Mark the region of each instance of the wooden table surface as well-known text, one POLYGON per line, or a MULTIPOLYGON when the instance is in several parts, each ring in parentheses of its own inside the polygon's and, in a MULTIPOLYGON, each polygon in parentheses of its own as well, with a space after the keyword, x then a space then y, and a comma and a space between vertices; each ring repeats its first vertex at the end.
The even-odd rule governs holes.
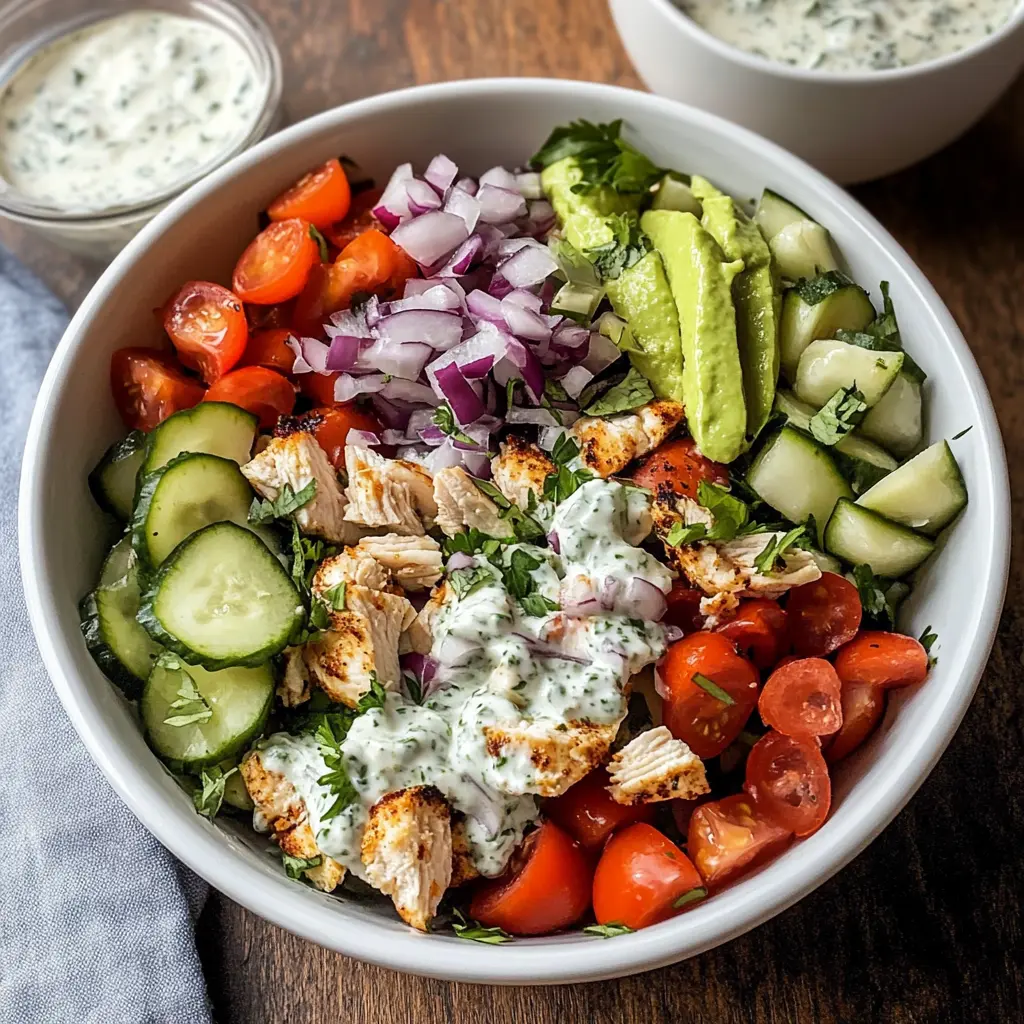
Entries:
MULTIPOLYGON (((1015 553, 1007 604, 993 658, 969 714, 938 767, 905 811, 861 857, 800 904, 742 939, 676 966, 622 981, 549 989, 495 989, 404 977, 324 951, 263 921, 214 892, 199 925, 199 940, 218 1021, 222 1024, 326 1024, 337 1020, 354 1024, 613 1022, 815 1022, 1012 1024, 1024 1020, 1024 945, 1021 917, 1024 831, 1024 716, 1020 694, 1024 644, 1024 617, 1020 611, 1024 557, 1015 553)), ((640 86, 618 41, 603 0, 251 0, 269 23, 283 52, 288 111, 293 120, 362 96, 416 83, 490 75, 544 75, 640 86)), ((854 192, 895 235, 932 281, 964 330, 989 385, 1004 433, 1014 485, 1024 476, 1024 79, 965 139, 919 167, 854 192)), ((88 288, 98 271, 5 225, 0 235, 73 306, 88 288)), ((1014 505, 1015 534, 1022 524, 1019 496, 1014 505)))

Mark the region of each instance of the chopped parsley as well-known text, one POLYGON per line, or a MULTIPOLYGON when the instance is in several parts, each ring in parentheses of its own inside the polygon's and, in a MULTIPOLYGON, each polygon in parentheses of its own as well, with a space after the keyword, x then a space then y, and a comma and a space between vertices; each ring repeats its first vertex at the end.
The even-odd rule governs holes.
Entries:
POLYGON ((820 410, 810 420, 810 433, 823 445, 834 446, 855 428, 863 418, 868 408, 864 394, 854 386, 849 388, 842 387, 838 389, 820 410))
POLYGON ((442 402, 435 410, 432 421, 441 431, 454 441, 479 447, 474 440, 461 430, 453 412, 448 402, 442 402))
POLYGON ((359 801, 359 796, 350 779, 345 765, 341 745, 350 726, 354 715, 341 713, 328 713, 319 716, 320 720, 315 732, 320 752, 328 771, 317 780, 318 784, 329 788, 335 798, 332 804, 321 816, 321 821, 325 822, 334 818, 347 807, 359 801))
POLYGON ((168 672, 178 673, 179 682, 175 700, 169 704, 169 709, 178 713, 164 719, 164 724, 174 727, 183 727, 208 721, 214 712, 196 686, 195 681, 178 658, 174 654, 164 653, 156 660, 156 666, 168 672))
POLYGON ((305 872, 310 869, 320 866, 323 861, 322 855, 318 855, 311 858, 298 858, 284 853, 282 856, 282 864, 287 875, 291 879, 296 880, 300 880, 305 872))
POLYGON ((618 279, 622 273, 642 260, 652 248, 652 243, 645 233, 641 230, 638 218, 631 214, 613 214, 606 220, 614 235, 608 242, 584 250, 584 254, 593 264, 602 282, 618 279))
POLYGON ((485 585, 494 582, 494 577, 490 570, 485 567, 456 569, 448 574, 448 581, 459 599, 463 599, 485 585))
POLYGON ((894 306, 889 293, 889 283, 884 281, 879 284, 883 299, 883 310, 870 324, 860 331, 838 330, 835 335, 838 340, 871 350, 896 352, 904 352, 904 360, 900 371, 919 383, 923 383, 927 376, 918 364, 904 350, 894 306))
POLYGON ((516 598, 527 615, 540 616, 559 609, 558 604, 539 593, 532 572, 543 564, 541 560, 520 549, 515 549, 511 553, 506 563, 500 567, 505 587, 511 596, 516 598))
POLYGON ((580 452, 579 445, 570 435, 563 431, 556 440, 550 453, 552 461, 558 466, 566 465, 579 456, 580 452))
POLYGON ((707 889, 703 887, 695 887, 677 898, 672 906, 677 909, 707 897, 708 893, 707 889))
POLYGON ((676 547, 688 545, 707 538, 707 526, 703 523, 695 523, 688 526, 680 521, 673 525, 665 537, 665 541, 669 546, 676 547))
POLYGON ((730 695, 730 694, 709 678, 701 673, 698 672, 693 674, 692 679, 693 683, 703 689, 711 696, 721 703, 727 706, 733 706, 736 702, 730 695))
POLYGON ((934 645, 938 639, 938 635, 932 631, 932 627, 930 625, 925 628, 920 637, 919 640, 928 655, 928 666, 930 670, 937 662, 937 657, 932 656, 931 652, 934 645))
POLYGON ((876 577, 869 564, 861 564, 854 567, 852 572, 853 580, 858 589, 864 615, 868 619, 869 624, 885 630, 892 630, 895 626, 895 611, 888 600, 881 581, 876 577))
POLYGON ((277 497, 272 501, 265 499, 254 498, 248 514, 248 522, 255 524, 264 524, 282 518, 303 507, 313 499, 316 493, 317 483, 315 477, 296 493, 289 484, 285 483, 277 497))
POLYGON ((963 437, 973 429, 973 424, 963 430, 952 436, 951 440, 957 440, 963 437))
POLYGON ((458 938, 489 944, 502 944, 513 940, 509 934, 499 927, 486 927, 474 920, 468 920, 460 909, 455 908, 452 912, 452 928, 458 938))
POLYGON ((585 414, 593 416, 604 416, 627 411, 640 407, 653 400, 654 396, 647 378, 635 368, 631 368, 622 379, 594 400, 583 410, 585 414))
POLYGON ((781 536, 775 536, 768 542, 754 561, 755 567, 759 573, 764 574, 770 573, 779 563, 783 562, 786 551, 793 547, 801 547, 807 542, 805 525, 799 525, 781 536))
POLYGON ((509 501, 495 485, 487 481, 472 476, 473 482, 479 490, 492 500, 498 506, 500 518, 508 522, 516 539, 523 542, 533 541, 545 536, 545 530, 532 516, 525 512, 516 504, 509 501))
POLYGON ((320 259, 322 263, 329 263, 329 253, 328 244, 321 232, 317 229, 315 225, 309 224, 309 235, 318 244, 320 259))
POLYGON ((321 601, 328 606, 331 610, 338 611, 345 610, 346 604, 346 598, 347 582, 342 580, 339 584, 325 591, 321 595, 321 601))
POLYGON ((239 768, 235 767, 225 772, 217 765, 202 769, 198 785, 193 792, 193 803, 198 813, 212 820, 219 812, 223 802, 225 785, 229 777, 237 772, 239 768))
POLYGON ((471 555, 479 553, 490 559, 497 554, 504 542, 483 533, 474 527, 470 527, 465 530, 451 537, 447 537, 442 543, 442 551, 446 559, 455 553, 461 552, 471 555))
POLYGON ((606 924, 597 924, 586 926, 581 930, 585 934, 608 938, 632 933, 635 930, 624 924, 617 922, 610 922, 606 924))
POLYGON ((356 708, 357 716, 374 709, 383 709, 386 703, 387 691, 374 672, 370 672, 371 681, 369 690, 360 697, 356 708))

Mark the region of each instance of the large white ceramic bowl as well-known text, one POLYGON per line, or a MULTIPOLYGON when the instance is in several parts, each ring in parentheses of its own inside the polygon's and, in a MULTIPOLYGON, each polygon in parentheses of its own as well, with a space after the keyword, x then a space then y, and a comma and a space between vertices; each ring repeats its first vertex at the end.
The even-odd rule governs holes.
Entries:
POLYGON ((898 69, 837 74, 791 67, 735 48, 706 32, 669 0, 610 0, 610 7, 627 52, 644 82, 655 92, 706 109, 759 132, 795 152, 838 181, 852 183, 873 179, 909 166, 951 143, 983 115, 1024 67, 1024 3, 1020 3, 1005 25, 982 41, 962 51, 934 61, 898 69))
POLYGON ((545 80, 484 80, 415 88, 353 103, 297 124, 238 157, 171 204, 117 258, 80 306, 54 357, 38 398, 26 449, 20 499, 21 562, 28 605, 40 651, 65 708, 95 761, 133 812, 177 856, 231 898, 279 925, 335 950, 391 968, 451 979, 498 983, 553 983, 610 977, 668 964, 735 937, 796 902, 854 858, 892 819, 936 764, 968 706, 990 651, 1004 590, 1009 544, 1008 485, 999 431, 982 378, 954 321, 920 271, 878 223, 839 188, 780 148, 716 117, 654 96, 604 86, 545 80), (76 602, 94 583, 109 530, 86 489, 86 473, 122 429, 108 392, 108 359, 114 348, 157 338, 152 309, 186 278, 227 279, 235 258, 255 231, 257 210, 306 169, 337 153, 350 154, 381 179, 406 159, 422 164, 442 150, 474 174, 496 163, 515 164, 530 156, 553 125, 581 117, 593 120, 624 119, 628 132, 658 163, 702 172, 739 197, 754 197, 766 185, 790 197, 830 228, 858 281, 890 280, 909 348, 931 376, 926 388, 930 436, 947 436, 974 426, 955 446, 970 490, 970 505, 906 610, 905 627, 916 635, 929 624, 940 636, 939 663, 924 687, 894 695, 884 724, 868 745, 837 772, 833 812, 825 827, 762 870, 676 919, 611 942, 575 934, 496 947, 410 931, 382 904, 333 899, 288 880, 255 835, 201 819, 147 747, 130 709, 94 665, 79 635, 76 602))

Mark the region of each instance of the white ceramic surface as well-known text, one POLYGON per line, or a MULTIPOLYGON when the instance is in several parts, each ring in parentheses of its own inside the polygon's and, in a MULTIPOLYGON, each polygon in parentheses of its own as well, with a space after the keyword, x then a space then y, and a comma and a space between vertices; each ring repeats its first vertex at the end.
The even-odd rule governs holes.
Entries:
POLYGON ((925 158, 959 137, 985 113, 1024 67, 1024 2, 1001 29, 975 46, 939 60, 900 69, 837 74, 793 68, 734 48, 702 30, 669 0, 610 0, 611 10, 626 50, 642 79, 654 92, 697 106, 757 131, 812 163, 835 180, 848 184, 882 177, 925 158))
POLYGON ((638 92, 566 81, 489 80, 422 87, 359 101, 295 125, 235 159, 174 202, 130 243, 87 296, 58 348, 40 393, 27 444, 20 498, 20 542, 25 591, 39 648, 57 691, 86 746, 120 796, 163 843, 226 895, 280 925, 340 952, 398 969, 452 979, 500 983, 548 983, 612 977, 670 963, 737 936, 795 902, 841 868, 880 832, 911 796, 940 756, 970 702, 993 641, 1008 569, 1009 521, 1006 467, 997 425, 981 376, 956 325, 926 280, 885 230, 846 193, 776 146, 706 113, 638 92), (970 505, 906 610, 904 626, 916 635, 929 624, 940 634, 939 664, 923 688, 895 694, 884 724, 868 745, 837 772, 833 814, 821 830, 751 877, 674 920, 609 942, 575 934, 496 947, 412 932, 382 904, 336 900, 288 880, 259 840, 242 829, 225 830, 202 819, 147 749, 129 707, 94 665, 79 635, 76 603, 95 581, 109 527, 90 499, 85 476, 108 444, 123 432, 108 391, 108 357, 115 348, 157 337, 152 310, 184 279, 210 276, 227 281, 233 261, 256 229, 256 212, 304 170, 335 154, 350 154, 381 180, 405 159, 423 163, 442 150, 474 174, 498 162, 516 164, 534 151, 553 125, 580 117, 597 121, 623 117, 629 135, 660 164, 701 172, 739 197, 756 197, 765 184, 793 198, 831 230, 858 281, 889 280, 910 350, 932 377, 926 387, 930 436, 949 436, 971 424, 974 429, 955 444, 970 490, 970 505))

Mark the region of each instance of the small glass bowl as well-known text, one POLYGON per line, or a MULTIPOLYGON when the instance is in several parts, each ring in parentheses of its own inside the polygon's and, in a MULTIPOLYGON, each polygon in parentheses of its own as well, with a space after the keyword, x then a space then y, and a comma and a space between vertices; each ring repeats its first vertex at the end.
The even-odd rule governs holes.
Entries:
POLYGON ((69 32, 105 18, 135 10, 156 10, 207 22, 233 35, 253 61, 263 93, 260 112, 248 135, 172 187, 139 203, 93 214, 70 213, 44 205, 16 191, 0 177, 0 214, 73 252, 94 260, 109 261, 156 213, 203 176, 278 129, 283 122, 281 61, 279 51, 264 21, 247 6, 227 0, 106 0, 83 11, 83 0, 13 0, 0 9, 0 90, 34 52, 69 32))

